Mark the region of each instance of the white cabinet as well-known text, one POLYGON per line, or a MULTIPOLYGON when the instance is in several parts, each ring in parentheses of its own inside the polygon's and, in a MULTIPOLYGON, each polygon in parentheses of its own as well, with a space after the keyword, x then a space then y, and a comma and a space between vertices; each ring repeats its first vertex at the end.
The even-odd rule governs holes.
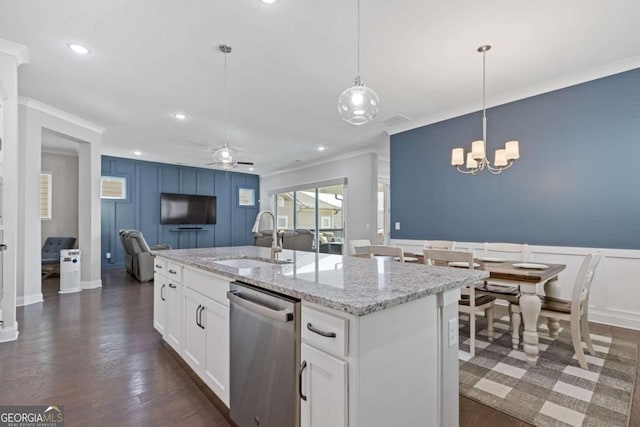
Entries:
POLYGON ((204 379, 206 383, 221 399, 228 406, 229 404, 229 373, 230 369, 229 362, 230 349, 229 336, 229 317, 230 309, 214 301, 210 300, 206 304, 202 316, 205 329, 206 341, 204 379))
MULTIPOLYGON (((183 295, 184 343, 183 358, 194 371, 228 407, 229 400, 229 308, 221 303, 199 293, 192 289, 189 275, 185 274, 185 286, 183 295)), ((224 284, 228 289, 228 283, 224 284)))
POLYGON ((167 278, 167 285, 165 289, 167 292, 164 293, 166 300, 166 316, 165 339, 174 349, 177 353, 182 354, 183 319, 183 300, 182 302, 183 286, 179 283, 167 278))
POLYGON ((166 322, 166 292, 167 294, 166 277, 156 273, 154 281, 154 304, 153 311, 154 327, 161 335, 165 336, 166 322))
POLYGON ((348 406, 347 395, 348 391, 347 362, 341 360, 313 347, 303 343, 301 347, 301 359, 302 363, 301 388, 302 394, 305 398, 301 397, 301 427, 322 427, 326 426, 341 427, 348 425, 348 406))
POLYGON ((183 294, 184 304, 184 349, 183 358, 191 367, 199 375, 204 368, 205 346, 205 329, 200 320, 202 314, 203 306, 201 302, 205 298, 189 289, 185 289, 183 294))

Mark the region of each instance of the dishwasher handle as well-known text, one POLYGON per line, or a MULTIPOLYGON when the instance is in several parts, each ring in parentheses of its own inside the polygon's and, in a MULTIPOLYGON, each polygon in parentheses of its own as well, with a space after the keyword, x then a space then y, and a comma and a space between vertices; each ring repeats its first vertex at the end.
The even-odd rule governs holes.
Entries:
POLYGON ((232 302, 251 311, 269 318, 275 320, 285 323, 293 320, 293 312, 289 310, 275 310, 271 308, 245 298, 238 290, 227 291, 227 298, 232 302))

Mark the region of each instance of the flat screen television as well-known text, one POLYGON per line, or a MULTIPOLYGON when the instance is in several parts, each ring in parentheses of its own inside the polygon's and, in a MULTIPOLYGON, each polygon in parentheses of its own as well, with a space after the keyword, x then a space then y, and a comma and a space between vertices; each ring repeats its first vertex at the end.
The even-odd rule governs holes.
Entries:
POLYGON ((210 196, 192 195, 186 194, 161 193, 161 224, 201 225, 204 224, 216 224, 216 196, 210 196))

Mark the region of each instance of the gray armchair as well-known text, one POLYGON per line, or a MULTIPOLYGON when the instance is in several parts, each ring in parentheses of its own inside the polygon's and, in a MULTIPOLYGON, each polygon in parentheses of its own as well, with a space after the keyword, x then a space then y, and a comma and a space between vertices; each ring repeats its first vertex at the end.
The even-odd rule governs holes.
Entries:
POLYGON ((43 277, 44 279, 59 271, 60 261, 60 251, 64 249, 73 249, 76 242, 76 237, 48 237, 45 242, 41 250, 41 261, 43 277))
POLYGON ((154 245, 149 248, 141 232, 137 230, 119 230, 120 237, 123 248, 125 261, 125 266, 128 273, 132 275, 140 282, 147 282, 153 280, 154 272, 154 266, 152 250, 164 250, 171 249, 171 246, 167 244, 154 245))

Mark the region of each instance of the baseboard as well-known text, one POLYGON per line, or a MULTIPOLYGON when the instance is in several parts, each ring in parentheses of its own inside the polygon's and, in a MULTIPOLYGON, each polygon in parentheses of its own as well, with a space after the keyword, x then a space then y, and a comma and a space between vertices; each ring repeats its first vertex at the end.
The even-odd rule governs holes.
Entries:
POLYGON ((598 310, 590 307, 589 312, 589 320, 590 322, 631 329, 636 330, 640 330, 640 317, 635 313, 622 312, 610 310, 598 310))
POLYGON ((13 326, 4 328, 0 328, 0 343, 5 342, 13 341, 17 340, 17 339, 19 335, 18 327, 18 323, 16 321, 13 326))
POLYGON ((81 281, 81 288, 84 289, 93 289, 102 287, 102 283, 101 279, 97 279, 99 280, 87 281, 81 281))
POLYGON ((28 295, 23 297, 19 295, 16 299, 16 306, 25 306, 29 305, 43 302, 43 295, 42 293, 38 293, 36 294, 28 295))
POLYGON ((83 289, 80 287, 76 288, 61 290, 60 289, 59 294, 66 294, 79 292, 83 289))

